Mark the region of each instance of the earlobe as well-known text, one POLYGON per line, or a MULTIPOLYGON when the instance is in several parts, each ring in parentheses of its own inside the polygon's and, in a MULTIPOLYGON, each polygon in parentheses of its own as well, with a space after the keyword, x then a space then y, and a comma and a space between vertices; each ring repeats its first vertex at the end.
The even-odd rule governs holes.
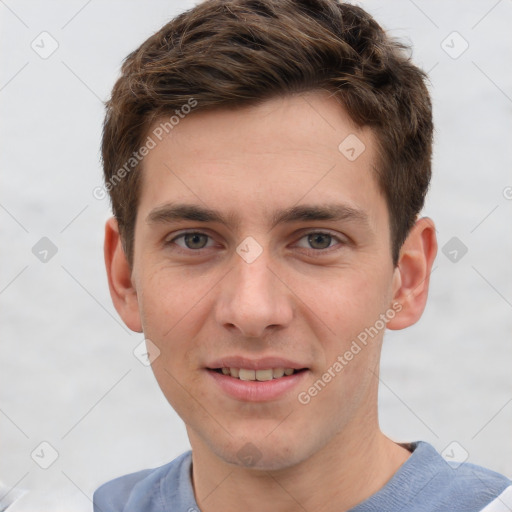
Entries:
POLYGON ((132 270, 127 260, 124 250, 119 232, 117 221, 115 218, 110 218, 107 222, 105 228, 104 255, 109 287, 112 300, 115 307, 122 319, 129 328, 136 332, 142 332, 140 316, 136 290, 132 282, 132 270))
POLYGON ((414 324, 420 319, 426 304, 428 293, 430 276, 434 260, 437 253, 437 243, 435 227, 433 221, 428 218, 421 218, 415 223, 401 249, 398 264, 396 268, 393 282, 394 288, 393 303, 400 303, 400 311, 386 326, 390 329, 402 329, 414 324))

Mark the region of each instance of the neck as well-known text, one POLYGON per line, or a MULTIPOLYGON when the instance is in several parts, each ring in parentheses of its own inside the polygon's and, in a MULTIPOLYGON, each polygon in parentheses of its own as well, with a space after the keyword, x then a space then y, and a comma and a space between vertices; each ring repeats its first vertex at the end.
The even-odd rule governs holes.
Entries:
POLYGON ((271 510, 278 512, 290 512, 300 510, 321 510, 327 512, 346 511, 368 498, 383 487, 410 455, 408 451, 384 436, 376 426, 371 433, 367 431, 363 435, 355 429, 348 429, 336 436, 323 448, 294 466, 269 471, 247 468, 228 463, 213 453, 195 436, 189 434, 193 450, 193 464, 192 477, 197 503, 203 512, 223 511, 228 512, 271 510))

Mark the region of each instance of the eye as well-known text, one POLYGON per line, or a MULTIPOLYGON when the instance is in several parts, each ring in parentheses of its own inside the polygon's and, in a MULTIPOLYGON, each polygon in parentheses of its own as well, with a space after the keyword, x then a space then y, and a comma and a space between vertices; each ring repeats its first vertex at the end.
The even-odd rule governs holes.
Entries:
POLYGON ((207 235, 203 233, 199 232, 186 232, 188 233, 183 233, 169 241, 169 243, 176 243, 180 247, 186 249, 195 250, 199 250, 213 245, 213 240, 207 235))
POLYGON ((343 242, 340 238, 329 233, 323 232, 310 232, 302 237, 297 244, 297 246, 303 248, 311 250, 312 249, 318 251, 327 249, 332 247, 337 244, 343 244, 343 242))

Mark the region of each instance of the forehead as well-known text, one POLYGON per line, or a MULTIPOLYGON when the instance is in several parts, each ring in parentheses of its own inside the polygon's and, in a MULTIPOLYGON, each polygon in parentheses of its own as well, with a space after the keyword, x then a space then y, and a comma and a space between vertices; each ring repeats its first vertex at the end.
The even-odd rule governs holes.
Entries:
POLYGON ((139 205, 139 217, 145 218, 149 210, 171 201, 192 202, 227 212, 234 220, 246 214, 253 219, 265 216, 271 221, 273 209, 281 211, 303 202, 314 204, 341 202, 353 210, 363 210, 372 206, 380 196, 374 168, 376 161, 376 146, 373 132, 368 128, 360 128, 354 124, 339 102, 324 91, 320 91, 273 99, 256 106, 230 110, 198 111, 185 115, 172 125, 164 119, 158 121, 148 132, 156 144, 143 161, 142 184, 139 205))

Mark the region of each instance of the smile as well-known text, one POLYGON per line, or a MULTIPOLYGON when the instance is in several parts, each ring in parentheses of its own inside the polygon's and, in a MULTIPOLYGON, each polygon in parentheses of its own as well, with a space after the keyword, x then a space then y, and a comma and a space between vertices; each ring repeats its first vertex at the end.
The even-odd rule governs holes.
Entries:
POLYGON ((224 394, 238 401, 247 402, 265 402, 283 399, 294 400, 294 396, 290 395, 293 391, 304 388, 304 381, 309 373, 308 368, 273 367, 256 369, 221 366, 216 368, 207 368, 207 373, 212 379, 212 384, 224 394))
POLYGON ((285 376, 289 376, 303 370, 298 370, 291 368, 276 368, 260 369, 256 370, 252 369, 228 367, 213 369, 217 372, 243 381, 269 381, 275 379, 279 379, 285 376))

